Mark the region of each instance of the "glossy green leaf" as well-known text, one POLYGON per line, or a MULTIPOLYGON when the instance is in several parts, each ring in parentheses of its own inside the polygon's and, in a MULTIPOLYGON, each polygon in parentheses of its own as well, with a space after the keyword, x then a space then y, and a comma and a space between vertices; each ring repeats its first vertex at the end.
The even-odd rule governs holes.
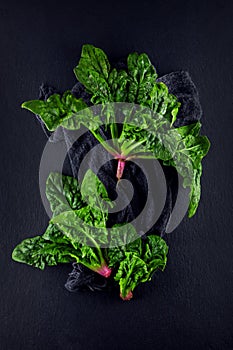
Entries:
POLYGON ((123 246, 119 246, 108 250, 108 257, 109 265, 117 269, 115 280, 119 282, 121 297, 126 298, 132 292, 139 283, 145 282, 150 280, 153 273, 158 269, 162 270, 166 267, 168 248, 165 241, 160 236, 152 235, 144 239, 139 238, 123 246))
POLYGON ((128 102, 134 102, 140 104, 144 104, 149 97, 154 86, 156 82, 157 75, 155 69, 151 63, 148 57, 145 53, 140 54, 136 53, 131 53, 128 57, 127 61, 129 74, 130 78, 128 98, 128 102))
POLYGON ((109 86, 107 81, 109 74, 110 69, 110 65, 106 55, 101 49, 97 48, 92 45, 83 45, 81 56, 81 58, 78 65, 74 68, 74 72, 78 80, 86 87, 87 91, 93 94, 92 101, 96 103, 107 101, 110 99, 110 91, 109 86))
POLYGON ((50 173, 50 174, 46 182, 46 195, 49 201, 51 209, 54 215, 55 216, 62 212, 70 210, 70 209, 75 210, 81 209, 86 204, 82 198, 79 185, 78 180, 74 178, 69 176, 65 176, 58 173, 50 173))
POLYGON ((39 115, 39 116, 46 126, 48 130, 53 131, 64 122, 73 116, 81 110, 87 107, 83 100, 75 98, 70 91, 66 91, 61 97, 59 94, 54 94, 49 97, 46 101, 36 100, 28 101, 23 103, 21 107, 27 109, 33 113, 39 115))
POLYGON ((33 266, 34 266, 43 270, 46 265, 51 266, 57 265, 59 263, 66 263, 74 261, 73 257, 75 250, 72 245, 68 245, 56 242, 51 242, 45 239, 41 236, 37 236, 32 238, 28 238, 24 240, 18 245, 15 248, 12 254, 13 260, 33 266))

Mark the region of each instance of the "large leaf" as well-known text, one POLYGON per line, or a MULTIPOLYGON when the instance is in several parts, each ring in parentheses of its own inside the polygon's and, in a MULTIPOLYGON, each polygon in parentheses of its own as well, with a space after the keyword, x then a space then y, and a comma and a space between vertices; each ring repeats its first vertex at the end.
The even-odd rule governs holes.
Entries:
POLYGON ((189 217, 192 217, 196 212, 200 198, 200 194, 201 190, 200 185, 200 180, 202 171, 201 162, 203 158, 209 151, 210 143, 207 137, 199 134, 201 126, 200 122, 195 123, 178 128, 172 128, 163 118, 158 115, 153 120, 153 113, 151 114, 145 111, 144 113, 135 114, 131 120, 133 120, 133 124, 125 124, 120 139, 120 141, 123 146, 128 143, 130 148, 137 144, 141 144, 142 148, 142 153, 139 155, 140 147, 132 150, 138 156, 144 157, 145 151, 146 150, 150 151, 156 159, 162 160, 164 165, 172 166, 176 168, 177 172, 183 177, 183 187, 190 187, 190 194, 189 217), (131 142, 133 139, 135 143, 133 146, 131 142), (134 126, 136 125, 140 125, 140 127, 134 126))
POLYGON ((134 241, 123 246, 108 249, 109 266, 112 266, 117 269, 115 280, 119 282, 121 297, 126 300, 130 299, 132 296, 132 292, 139 283, 149 281, 154 272, 159 269, 164 270, 167 260, 168 248, 165 241, 159 236, 152 235, 144 239, 139 238, 134 241))
POLYGON ((83 100, 75 98, 70 91, 66 91, 61 97, 59 94, 54 94, 49 97, 46 101, 38 100, 33 100, 22 103, 22 108, 24 108, 39 116, 46 126, 48 130, 53 131, 64 122, 73 116, 81 110, 85 109, 87 107, 83 100))
POLYGON ((164 270, 167 261, 168 247, 165 241, 160 237, 156 235, 151 235, 149 236, 148 236, 144 243, 144 246, 143 259, 147 264, 148 271, 150 278, 154 271, 158 269, 164 270))
POLYGON ((59 263, 77 262, 82 264, 94 271, 102 274, 110 271, 107 268, 101 252, 98 247, 92 247, 83 245, 72 239, 67 235, 60 231, 56 225, 50 223, 48 227, 43 235, 25 239, 20 244, 16 246, 12 254, 13 260, 39 268, 43 270, 47 264, 47 266, 53 266, 59 263))
POLYGON ((182 153, 192 161, 194 168, 197 168, 199 164, 202 159, 208 152, 210 146, 210 142, 206 136, 197 136, 195 137, 191 135, 187 135, 182 141, 182 143, 181 147, 178 147, 177 152, 181 152, 182 153))
POLYGON ((201 194, 201 182, 200 182, 202 171, 202 165, 200 162, 198 166, 195 170, 194 168, 194 174, 191 188, 190 197, 189 211, 188 212, 189 217, 192 217, 196 212, 200 200, 201 194))
POLYGON ((108 207, 107 208, 107 203, 110 207, 111 205, 106 188, 96 175, 89 169, 86 173, 82 182, 81 186, 81 190, 82 198, 92 207, 101 209, 102 211, 106 211, 108 207))
POLYGON ((103 184, 91 170, 88 170, 85 175, 81 187, 81 191, 76 179, 68 176, 62 176, 58 174, 51 174, 48 179, 46 193, 50 202, 51 208, 54 214, 52 221, 72 242, 80 242, 89 245, 98 246, 98 243, 107 244, 107 235, 106 224, 108 216, 108 205, 112 205, 109 201, 107 192, 103 184))
POLYGON ((134 226, 129 223, 125 224, 116 224, 111 230, 111 237, 110 248, 108 248, 107 253, 109 265, 111 267, 117 268, 122 260, 124 260, 125 256, 125 252, 129 251, 135 253, 140 256, 142 252, 142 241, 135 229, 134 226))
POLYGON ((81 209, 82 207, 86 205, 82 198, 79 185, 78 180, 74 178, 69 176, 65 176, 58 173, 50 173, 50 174, 46 182, 46 195, 49 201, 50 205, 52 211, 54 216, 58 215, 62 212, 70 210, 70 209, 75 210, 81 209))
POLYGON ((56 242, 51 242, 45 239, 41 236, 37 236, 32 238, 28 238, 24 240, 18 245, 15 248, 12 254, 13 260, 33 266, 34 266, 43 270, 46 265, 51 266, 57 265, 59 263, 66 263, 74 261, 75 250, 72 245, 68 245, 56 242))
POLYGON ((115 102, 122 102, 127 101, 127 85, 129 81, 129 77, 126 71, 122 70, 118 71, 114 68, 110 73, 109 75, 108 82, 111 94, 111 100, 115 102))
MULTIPOLYGON (((49 224, 46 230, 42 236, 43 239, 47 241, 52 241, 50 242, 61 244, 72 245, 71 241, 69 240, 67 236, 66 236, 54 225, 50 223, 49 224)), ((77 248, 77 244, 72 247, 77 248)))
POLYGON ((130 79, 129 87, 128 102, 134 102, 140 104, 144 104, 147 99, 148 99, 155 84, 157 76, 155 69, 151 63, 148 57, 145 53, 139 54, 135 52, 129 55, 127 60, 128 68, 130 79))
POLYGON ((150 95, 150 99, 147 100, 145 104, 146 105, 151 108, 157 114, 164 116, 172 125, 176 119, 177 114, 180 106, 180 102, 178 102, 178 100, 174 95, 170 94, 167 87, 164 83, 160 82, 157 82, 153 87, 153 88, 150 95))
POLYGON ((108 233, 106 229, 106 220, 102 213, 99 211, 94 212, 88 205, 80 210, 63 212, 56 216, 51 219, 51 223, 55 224, 69 239, 73 244, 78 243, 96 247, 100 245, 107 245, 108 241, 108 233))
POLYGON ((101 102, 106 102, 111 99, 109 86, 107 81, 109 74, 110 69, 110 65, 106 55, 101 49, 97 48, 92 45, 83 45, 82 49, 81 58, 78 65, 74 68, 74 72, 78 80, 86 87, 87 91, 93 94, 92 101, 96 103, 101 102))
POLYGON ((116 274, 114 278, 119 283, 120 289, 120 295, 123 300, 129 300, 132 296, 132 292, 138 284, 142 283, 147 281, 148 272, 146 263, 139 257, 133 253, 129 252, 125 252, 125 259, 121 261, 118 269, 116 274))

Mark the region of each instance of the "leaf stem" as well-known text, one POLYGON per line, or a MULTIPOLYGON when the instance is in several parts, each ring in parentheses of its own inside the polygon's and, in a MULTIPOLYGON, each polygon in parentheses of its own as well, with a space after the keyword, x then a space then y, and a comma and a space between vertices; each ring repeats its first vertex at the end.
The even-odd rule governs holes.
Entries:
POLYGON ((76 262, 81 264, 85 266, 91 270, 107 278, 108 277, 110 276, 111 272, 111 268, 108 267, 105 261, 106 260, 101 261, 101 264, 97 267, 82 261, 75 255, 70 253, 69 255, 74 258, 75 258, 76 262))
POLYGON ((105 141, 100 134, 93 130, 90 130, 93 135, 99 142, 108 152, 114 156, 115 156, 118 152, 105 141))

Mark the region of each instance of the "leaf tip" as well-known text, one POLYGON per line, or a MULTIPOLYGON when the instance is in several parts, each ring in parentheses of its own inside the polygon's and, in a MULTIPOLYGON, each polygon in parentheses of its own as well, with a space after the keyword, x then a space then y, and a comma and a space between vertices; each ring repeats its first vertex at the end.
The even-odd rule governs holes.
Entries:
POLYGON ((26 109, 27 107, 27 102, 23 102, 21 105, 21 109, 22 108, 26 109))

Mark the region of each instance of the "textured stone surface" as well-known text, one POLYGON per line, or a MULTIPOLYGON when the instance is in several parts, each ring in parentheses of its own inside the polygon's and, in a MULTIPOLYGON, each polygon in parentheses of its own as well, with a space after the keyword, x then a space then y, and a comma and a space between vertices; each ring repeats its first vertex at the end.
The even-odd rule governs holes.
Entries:
POLYGON ((232 1, 187 1, 107 2, 76 2, 27 4, 2 0, 0 8, 1 76, 0 80, 1 106, 1 176, 0 197, 1 203, 0 238, 0 348, 6 350, 54 350, 110 349, 185 350, 228 350, 233 348, 233 259, 232 210, 233 206, 232 165, 233 154, 232 133, 233 124, 232 97, 232 1), (20 105, 23 101, 36 98, 40 82, 46 82, 62 91, 76 84, 72 69, 77 64, 82 43, 91 43, 104 49, 112 59, 116 60, 134 50, 148 52, 161 77, 168 72, 182 70, 189 71, 198 89, 203 111, 203 133, 208 135, 212 143, 210 153, 203 163, 202 199, 196 216, 190 220, 185 219, 175 232, 166 237, 170 248, 167 268, 150 283, 140 286, 134 294, 134 299, 127 303, 120 300, 117 293, 69 293, 63 286, 71 269, 71 265, 48 268, 43 272, 11 261, 11 251, 22 239, 42 233, 47 225, 48 219, 40 199, 38 176, 40 160, 46 138, 29 112, 20 110, 20 105))

